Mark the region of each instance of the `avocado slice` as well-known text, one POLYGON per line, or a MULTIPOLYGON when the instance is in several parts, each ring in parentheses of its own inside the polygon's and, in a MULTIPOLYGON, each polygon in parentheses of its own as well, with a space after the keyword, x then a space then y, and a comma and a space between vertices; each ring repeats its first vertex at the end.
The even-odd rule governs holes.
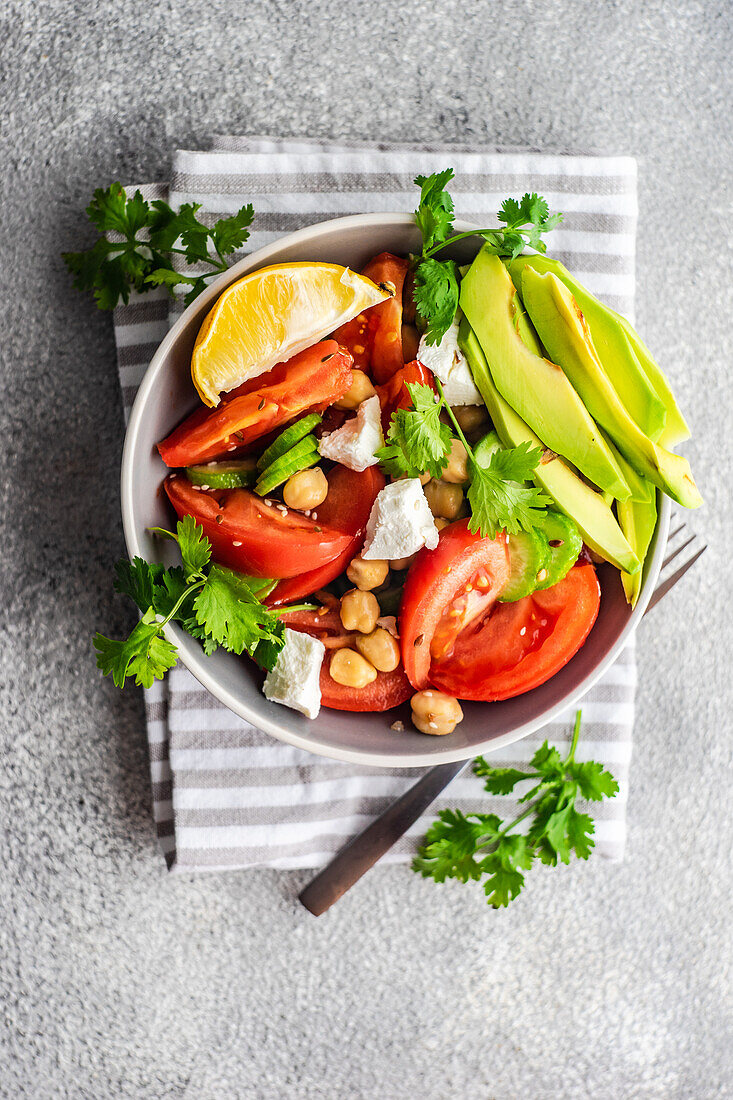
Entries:
POLYGON ((525 307, 548 353, 560 364, 590 413, 609 434, 620 451, 638 473, 652 482, 685 508, 696 508, 703 502, 695 484, 687 459, 663 448, 644 434, 626 410, 604 370, 593 342, 589 327, 576 299, 564 283, 552 271, 542 274, 528 266, 522 274, 522 295, 525 307))
MULTIPOLYGON (((633 574, 640 568, 640 562, 624 535, 608 504, 561 459, 550 451, 546 450, 534 474, 534 481, 551 496, 560 510, 574 520, 585 542, 591 549, 623 571, 633 574)), ((486 358, 476 335, 464 317, 459 328, 459 344, 467 359, 477 387, 485 401, 497 433, 504 446, 512 447, 527 441, 533 448, 544 445, 503 398, 496 387, 486 358)))
MULTIPOLYGON (((631 501, 619 502, 617 509, 620 526, 639 559, 644 563, 657 521, 657 510, 656 493, 646 502, 631 501)), ((627 600, 633 609, 637 601, 642 581, 642 569, 633 574, 622 572, 621 577, 627 600)))
POLYGON ((460 307, 479 341, 490 367, 495 385, 506 401, 548 447, 571 462, 594 484, 613 493, 617 499, 627 499, 630 492, 619 467, 587 410, 560 367, 532 351, 522 340, 527 328, 518 313, 517 292, 505 267, 499 257, 481 249, 461 284, 460 307))
POLYGON ((677 405, 665 376, 636 332, 625 318, 602 303, 577 281, 559 261, 543 255, 524 254, 508 262, 508 268, 516 287, 521 293, 523 272, 528 267, 540 273, 553 272, 573 294, 585 316, 597 351, 608 377, 631 416, 649 438, 669 448, 689 437, 690 431, 677 405))

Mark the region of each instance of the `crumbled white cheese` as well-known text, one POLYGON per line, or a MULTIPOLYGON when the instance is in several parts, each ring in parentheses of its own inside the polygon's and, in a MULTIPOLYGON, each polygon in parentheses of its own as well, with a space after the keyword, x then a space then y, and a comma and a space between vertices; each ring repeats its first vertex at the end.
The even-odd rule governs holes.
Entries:
POLYGON ((278 655, 275 666, 266 676, 263 687, 263 692, 268 700, 279 703, 301 712, 308 718, 315 719, 319 712, 321 703, 320 672, 325 652, 325 646, 321 641, 306 634, 285 628, 285 645, 278 655))
POLYGON ((341 464, 355 471, 361 472, 378 462, 374 454, 384 443, 381 423, 381 408, 378 396, 373 396, 359 404, 356 417, 348 421, 340 428, 323 436, 319 443, 319 453, 324 457, 341 464))
POLYGON ((424 335, 420 340, 417 357, 420 363, 431 371, 442 383, 446 400, 450 406, 480 405, 484 402, 475 384, 467 361, 458 345, 459 322, 455 321, 447 331, 438 345, 428 345, 424 335))
POLYGON ((424 546, 433 549, 437 546, 439 534, 419 478, 397 480, 380 491, 372 507, 367 526, 366 540, 361 555, 363 559, 385 559, 390 560, 409 557, 424 546))

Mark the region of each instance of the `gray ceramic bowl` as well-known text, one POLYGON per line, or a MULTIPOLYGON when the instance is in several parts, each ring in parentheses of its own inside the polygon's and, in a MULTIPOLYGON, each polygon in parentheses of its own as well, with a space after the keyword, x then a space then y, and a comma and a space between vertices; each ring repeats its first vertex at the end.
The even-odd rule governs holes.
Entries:
MULTIPOLYGON (((165 628, 168 638, 177 645, 183 664, 218 699, 238 715, 281 740, 325 756, 376 766, 415 767, 466 758, 509 744, 536 730, 558 713, 574 705, 619 654, 641 618, 656 583, 669 527, 669 500, 663 500, 638 602, 633 612, 625 601, 618 572, 609 566, 599 568, 602 590, 600 614, 586 644, 565 668, 544 685, 518 698, 495 704, 464 703, 465 718, 451 736, 428 737, 410 729, 409 705, 386 714, 354 714, 322 709, 317 721, 310 721, 294 711, 267 701, 261 691, 261 675, 252 662, 221 651, 207 658, 197 642, 174 625, 165 628), (405 721, 405 732, 397 733, 389 728, 398 716, 405 721)), ((171 514, 160 487, 166 471, 154 445, 199 403, 189 373, 191 353, 200 324, 220 293, 236 279, 261 266, 288 261, 332 261, 360 270, 370 257, 385 250, 403 254, 416 249, 420 241, 411 216, 403 214, 368 214, 332 220, 288 235, 244 259, 215 281, 184 313, 157 350, 137 394, 126 435, 122 465, 121 489, 124 530, 129 555, 163 560, 164 547, 148 533, 151 526, 171 524, 171 514)), ((469 262, 476 250, 475 242, 465 241, 452 256, 460 262, 469 262)))

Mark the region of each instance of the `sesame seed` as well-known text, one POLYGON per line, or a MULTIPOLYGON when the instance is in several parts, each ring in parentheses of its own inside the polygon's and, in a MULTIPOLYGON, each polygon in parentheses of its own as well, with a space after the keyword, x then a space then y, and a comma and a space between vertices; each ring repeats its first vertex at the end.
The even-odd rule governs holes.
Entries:
POLYGON ((211 487, 207 484, 202 484, 199 488, 203 491, 208 491, 211 487))
POLYGON ((240 547, 242 544, 242 542, 240 541, 233 541, 232 545, 236 547, 240 547))
POLYGON ((313 520, 317 520, 317 514, 314 510, 312 513, 311 511, 311 517, 313 520))
POLYGON ((218 514, 215 518, 217 524, 221 524, 223 521, 223 516, 219 515, 218 514))
POLYGON ((308 508, 304 511, 304 515, 309 518, 311 517, 311 512, 308 508))
POLYGON ((228 445, 227 449, 229 452, 234 451, 238 448, 236 444, 233 444, 229 446, 228 445))
POLYGON ((178 475, 176 473, 172 473, 174 474, 169 475, 169 480, 173 480, 177 478, 178 475))
POLYGON ((438 729, 437 725, 438 724, 433 721, 428 722, 429 729, 438 729))
POLYGON ((520 629, 520 635, 523 636, 526 634, 526 626, 520 629))

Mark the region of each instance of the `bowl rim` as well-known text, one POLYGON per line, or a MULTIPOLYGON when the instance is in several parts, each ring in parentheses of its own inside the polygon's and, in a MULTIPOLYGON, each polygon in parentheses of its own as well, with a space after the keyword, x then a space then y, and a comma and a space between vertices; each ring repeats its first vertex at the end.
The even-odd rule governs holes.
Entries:
MULTIPOLYGON (((478 754, 491 752, 518 741, 541 728, 572 707, 604 674, 630 640, 649 603, 660 572, 669 530, 671 503, 668 497, 658 492, 659 507, 654 536, 654 549, 635 605, 627 623, 613 644, 591 672, 550 709, 505 733, 494 736, 476 745, 421 753, 411 751, 386 755, 375 751, 336 747, 317 742, 317 719, 308 726, 313 731, 306 736, 281 727, 278 722, 257 714, 217 681, 209 670, 209 661, 198 644, 173 623, 165 627, 164 634, 178 649, 180 661, 205 688, 236 715, 279 740, 314 754, 347 762, 382 768, 425 767, 472 758, 478 754)), ((414 226, 414 215, 398 212, 359 214, 317 222, 280 237, 240 260, 217 278, 182 313, 158 347, 147 368, 135 397, 125 433, 121 465, 120 489, 124 539, 129 556, 145 556, 134 521, 133 467, 145 404, 170 350, 187 327, 192 314, 204 305, 211 305, 227 286, 246 273, 262 267, 285 246, 303 243, 326 232, 345 231, 362 226, 397 227, 414 226)), ((461 231, 478 228, 474 223, 456 219, 456 228, 461 231)))

